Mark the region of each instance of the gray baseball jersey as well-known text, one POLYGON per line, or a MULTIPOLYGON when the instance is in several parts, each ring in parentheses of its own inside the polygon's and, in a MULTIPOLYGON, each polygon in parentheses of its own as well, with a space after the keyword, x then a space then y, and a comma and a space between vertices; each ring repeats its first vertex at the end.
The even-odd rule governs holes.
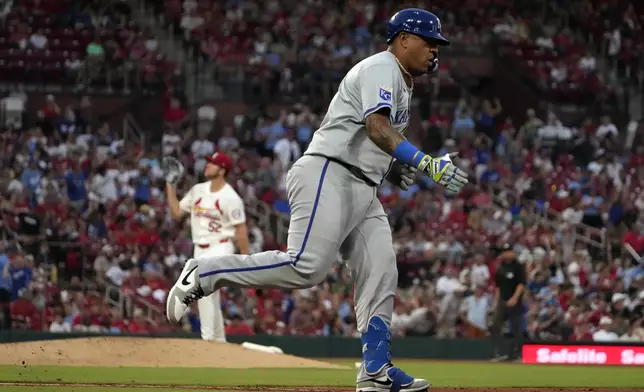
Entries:
POLYGON ((369 57, 355 65, 347 74, 340 84, 338 91, 332 100, 320 127, 315 133, 305 155, 313 153, 337 159, 359 168, 374 182, 381 183, 392 161, 392 157, 384 152, 369 139, 366 131, 365 120, 368 115, 383 108, 390 108, 390 123, 402 133, 408 128, 410 103, 412 92, 407 86, 394 57, 390 52, 384 51, 369 57))

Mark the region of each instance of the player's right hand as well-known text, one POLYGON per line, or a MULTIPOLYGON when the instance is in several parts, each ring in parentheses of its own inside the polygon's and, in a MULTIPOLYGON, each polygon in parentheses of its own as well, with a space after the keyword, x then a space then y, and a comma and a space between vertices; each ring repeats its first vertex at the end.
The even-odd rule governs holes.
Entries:
POLYGON ((421 160, 418 169, 422 171, 437 183, 445 187, 450 193, 457 193, 461 191, 464 186, 468 183, 468 176, 466 172, 460 169, 453 164, 452 159, 459 153, 450 153, 438 158, 434 158, 427 155, 421 160))

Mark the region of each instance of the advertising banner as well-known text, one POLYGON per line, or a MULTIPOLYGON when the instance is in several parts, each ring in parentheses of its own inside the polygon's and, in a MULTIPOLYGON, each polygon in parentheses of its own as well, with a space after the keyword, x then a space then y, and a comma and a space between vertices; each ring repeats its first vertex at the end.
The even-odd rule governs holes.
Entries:
POLYGON ((587 364, 596 365, 635 365, 644 366, 644 346, 596 345, 557 345, 527 344, 523 346, 522 355, 522 359, 524 363, 537 364, 560 364, 583 365, 587 364))

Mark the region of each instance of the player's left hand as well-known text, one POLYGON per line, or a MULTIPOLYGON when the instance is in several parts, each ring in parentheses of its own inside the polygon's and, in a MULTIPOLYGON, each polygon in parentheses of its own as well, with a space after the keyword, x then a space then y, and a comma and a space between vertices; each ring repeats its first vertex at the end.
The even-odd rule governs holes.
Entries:
POLYGON ((395 161, 392 166, 386 178, 390 182, 405 191, 415 182, 416 176, 418 169, 404 164, 399 161, 395 161))

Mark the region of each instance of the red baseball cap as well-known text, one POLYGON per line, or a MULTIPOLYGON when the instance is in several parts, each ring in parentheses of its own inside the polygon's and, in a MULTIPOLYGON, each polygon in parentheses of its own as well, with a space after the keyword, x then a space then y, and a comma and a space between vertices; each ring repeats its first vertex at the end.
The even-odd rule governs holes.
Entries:
POLYGON ((228 173, 232 170, 233 164, 232 159, 226 153, 217 152, 211 156, 207 156, 206 159, 208 162, 218 166, 223 169, 228 173))

